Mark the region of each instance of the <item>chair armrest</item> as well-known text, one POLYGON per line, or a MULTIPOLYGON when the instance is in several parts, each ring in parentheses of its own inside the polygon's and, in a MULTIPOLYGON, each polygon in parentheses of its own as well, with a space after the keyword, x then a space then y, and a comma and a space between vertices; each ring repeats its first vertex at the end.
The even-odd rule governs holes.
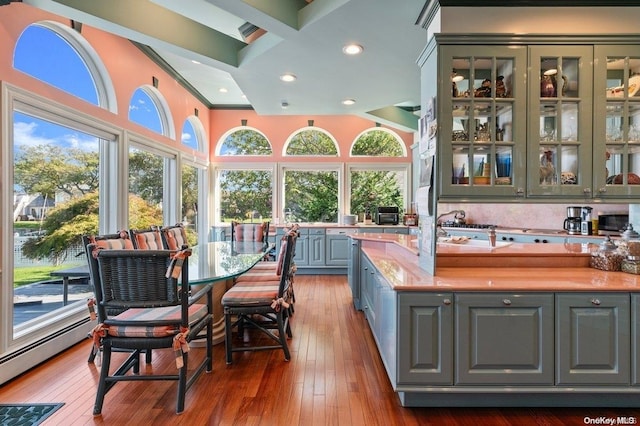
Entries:
POLYGON ((212 293, 213 287, 213 283, 210 283, 203 285, 201 289, 196 292, 195 294, 191 294, 189 298, 189 305, 193 304, 204 296, 208 293, 212 293))

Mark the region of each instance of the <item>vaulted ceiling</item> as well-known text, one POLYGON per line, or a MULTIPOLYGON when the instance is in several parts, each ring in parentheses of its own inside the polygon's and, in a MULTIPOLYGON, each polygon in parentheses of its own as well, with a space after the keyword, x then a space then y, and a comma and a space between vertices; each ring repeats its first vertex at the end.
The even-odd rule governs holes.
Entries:
POLYGON ((29 4, 129 39, 173 72, 211 108, 229 108, 252 107, 260 115, 331 115, 354 114, 407 130, 415 130, 420 99, 420 75, 416 62, 427 41, 427 32, 416 23, 426 0, 146 0, 120 0, 98 1, 76 0, 22 0, 29 4), (364 49, 361 54, 353 56, 344 55, 343 47, 350 43, 360 44, 364 49), (288 84, 279 78, 286 73, 292 73, 298 78, 288 84), (349 106, 341 102, 347 98, 356 102, 349 106))

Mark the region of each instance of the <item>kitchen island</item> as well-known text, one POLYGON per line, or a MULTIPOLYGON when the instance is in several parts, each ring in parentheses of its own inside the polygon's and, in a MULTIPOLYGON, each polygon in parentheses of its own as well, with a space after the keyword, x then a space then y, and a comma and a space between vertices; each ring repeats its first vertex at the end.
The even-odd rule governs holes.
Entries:
POLYGON ((429 275, 419 267, 416 241, 410 236, 362 234, 350 235, 352 246, 349 276, 355 307, 365 312, 390 380, 403 406, 613 406, 640 407, 640 277, 622 272, 605 272, 588 267, 591 246, 580 244, 512 244, 494 249, 483 247, 467 248, 438 244, 435 276, 429 275), (534 268, 518 261, 537 258, 562 258, 553 268, 540 263, 534 268))

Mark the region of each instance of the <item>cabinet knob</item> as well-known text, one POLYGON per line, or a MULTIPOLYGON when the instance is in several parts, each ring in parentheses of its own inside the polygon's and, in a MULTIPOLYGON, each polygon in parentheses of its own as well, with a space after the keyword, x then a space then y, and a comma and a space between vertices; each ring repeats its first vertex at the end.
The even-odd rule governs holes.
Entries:
POLYGON ((510 299, 503 299, 503 304, 508 306, 512 304, 510 303, 512 303, 510 299))
POLYGON ((524 192, 525 192, 523 188, 517 188, 516 191, 516 195, 519 196, 524 196, 524 192))
POLYGON ((584 188, 583 191, 584 194, 591 194, 591 188, 584 188))
POLYGON ((599 193, 606 193, 607 191, 606 187, 602 187, 598 189, 599 193))
POLYGON ((590 300, 593 305, 599 306, 601 303, 599 299, 595 298, 594 298, 590 300))
POLYGON ((452 301, 451 303, 451 299, 447 298, 446 297, 443 301, 443 304, 449 306, 447 305, 451 305, 452 301))

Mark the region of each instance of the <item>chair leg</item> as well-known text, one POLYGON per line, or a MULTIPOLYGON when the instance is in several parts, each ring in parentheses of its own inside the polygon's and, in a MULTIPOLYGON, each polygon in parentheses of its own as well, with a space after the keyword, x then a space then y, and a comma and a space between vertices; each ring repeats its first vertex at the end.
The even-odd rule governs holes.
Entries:
POLYGON ((178 385, 177 396, 176 413, 179 414, 184 411, 186 388, 187 390, 187 381, 188 359, 188 352, 182 352, 183 362, 183 367, 179 369, 178 376, 178 385))
POLYGON ((96 398, 93 411, 93 415, 100 415, 101 413, 105 395, 108 389, 106 380, 109 375, 110 364, 111 358, 111 348, 109 344, 104 344, 102 351, 102 361, 101 370, 96 398))
POLYGON ((145 361, 147 364, 151 364, 152 362, 152 351, 151 349, 147 349, 146 351, 145 349, 145 361))
POLYGON ((285 332, 285 320, 284 321, 285 315, 284 311, 276 315, 278 328, 279 336, 280 343, 282 347, 286 361, 290 361, 290 354, 287 342, 287 336, 289 335, 290 331, 288 324, 288 320, 286 321, 288 326, 286 326, 289 330, 288 332, 285 332))
POLYGON ((227 312, 224 312, 225 324, 225 341, 226 361, 227 365, 232 363, 232 322, 231 313, 227 312))

